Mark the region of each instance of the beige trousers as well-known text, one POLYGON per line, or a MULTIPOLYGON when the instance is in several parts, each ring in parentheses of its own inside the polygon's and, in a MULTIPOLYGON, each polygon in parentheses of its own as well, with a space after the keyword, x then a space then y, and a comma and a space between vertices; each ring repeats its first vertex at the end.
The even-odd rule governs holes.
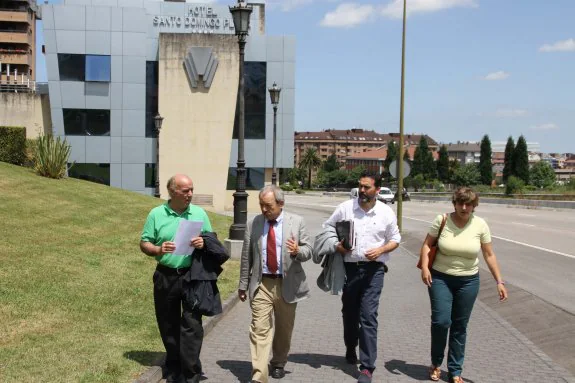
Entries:
POLYGON ((252 361, 252 380, 268 383, 268 362, 271 348, 274 353, 270 363, 272 367, 282 367, 286 365, 291 343, 291 338, 294 325, 297 303, 286 303, 282 297, 282 279, 274 279, 263 277, 262 282, 256 291, 253 299, 250 303, 252 314, 252 319, 250 327, 250 345, 252 361), (272 312, 274 318, 272 323, 272 312))

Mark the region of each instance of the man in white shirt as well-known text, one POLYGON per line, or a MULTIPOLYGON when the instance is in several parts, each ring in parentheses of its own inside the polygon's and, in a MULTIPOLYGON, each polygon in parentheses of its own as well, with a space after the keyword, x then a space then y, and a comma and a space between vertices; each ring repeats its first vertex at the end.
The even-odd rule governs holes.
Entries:
POLYGON ((359 180, 358 197, 340 204, 323 226, 335 226, 338 221, 353 220, 354 232, 354 246, 351 250, 343 247, 343 241, 336 244, 335 250, 344 257, 346 278, 342 297, 343 309, 344 341, 346 348, 346 359, 351 365, 358 362, 356 348, 359 342, 360 375, 357 383, 371 383, 377 355, 378 308, 386 267, 385 263, 389 260, 389 253, 398 247, 401 239, 395 214, 391 208, 376 198, 380 188, 380 177, 363 172, 359 180))

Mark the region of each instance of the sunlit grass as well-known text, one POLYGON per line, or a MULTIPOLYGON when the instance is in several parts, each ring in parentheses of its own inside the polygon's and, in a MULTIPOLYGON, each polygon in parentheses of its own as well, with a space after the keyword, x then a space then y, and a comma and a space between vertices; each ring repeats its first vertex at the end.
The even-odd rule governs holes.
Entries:
MULTIPOLYGON (((154 315, 152 293, 152 276, 156 261, 140 252, 138 246, 141 229, 149 210, 158 204, 158 199, 75 179, 54 180, 37 176, 29 169, 0 163, 0 224, 2 236, 0 253, 0 382, 129 382, 146 369, 150 362, 163 350, 154 315)), ((239 266, 237 260, 229 260, 218 284, 224 299, 236 289, 239 266)), ((226 238, 231 218, 208 213, 219 238, 226 238)))

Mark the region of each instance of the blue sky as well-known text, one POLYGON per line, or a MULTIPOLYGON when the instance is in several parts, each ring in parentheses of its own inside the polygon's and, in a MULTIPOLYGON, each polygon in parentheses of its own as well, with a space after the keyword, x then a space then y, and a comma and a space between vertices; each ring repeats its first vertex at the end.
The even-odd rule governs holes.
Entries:
MULTIPOLYGON (((575 13, 575 0, 407 0, 409 15, 407 22, 405 112, 404 133, 426 133, 440 142, 478 141, 487 133, 492 141, 506 141, 510 134, 516 140, 522 133, 528 142, 539 142, 542 152, 575 152, 575 29, 572 18, 575 13)), ((312 131, 358 127, 384 133, 399 131, 399 114, 401 59, 401 0, 365 1, 348 2, 333 0, 267 0, 266 33, 272 35, 295 35, 297 42, 296 73, 296 131, 312 131)), ((39 81, 46 78, 43 60, 38 67, 39 81)), ((235 2, 218 0, 222 5, 235 2)))

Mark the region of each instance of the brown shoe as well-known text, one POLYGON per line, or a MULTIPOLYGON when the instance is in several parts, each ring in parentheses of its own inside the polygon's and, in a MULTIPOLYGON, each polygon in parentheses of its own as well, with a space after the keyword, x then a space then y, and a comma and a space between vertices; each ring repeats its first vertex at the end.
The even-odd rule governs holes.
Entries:
POLYGON ((461 376, 453 376, 450 381, 452 383, 464 383, 463 378, 462 380, 461 376))
POLYGON ((429 370, 429 376, 430 380, 435 381, 439 381, 440 379, 441 374, 441 370, 439 367, 431 366, 429 370))

